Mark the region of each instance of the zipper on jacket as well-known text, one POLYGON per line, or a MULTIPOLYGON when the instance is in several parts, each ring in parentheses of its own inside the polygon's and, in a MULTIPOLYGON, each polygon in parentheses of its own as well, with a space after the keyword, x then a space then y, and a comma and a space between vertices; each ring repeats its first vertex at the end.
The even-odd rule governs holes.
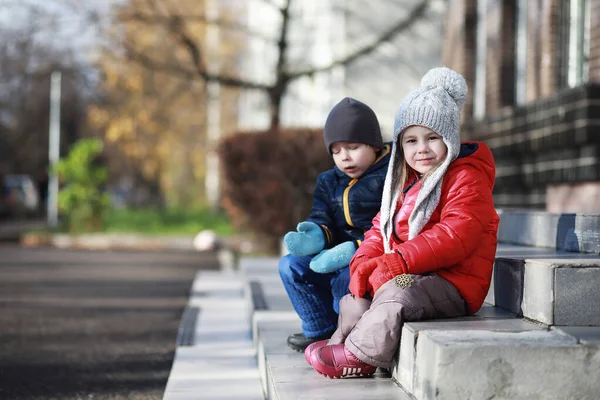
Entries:
POLYGON ((353 223, 351 219, 350 211, 349 206, 349 192, 351 188, 358 180, 359 179, 355 178, 350 181, 343 194, 343 206, 345 218, 348 225, 354 227, 353 223))

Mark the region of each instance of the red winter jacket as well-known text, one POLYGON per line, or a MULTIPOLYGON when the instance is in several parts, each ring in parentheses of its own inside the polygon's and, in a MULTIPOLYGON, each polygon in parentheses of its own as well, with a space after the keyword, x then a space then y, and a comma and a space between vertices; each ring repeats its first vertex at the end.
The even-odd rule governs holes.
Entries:
MULTIPOLYGON (((394 218, 395 224, 389 247, 403 255, 409 274, 420 274, 435 272, 453 284, 459 291, 468 306, 469 312, 474 313, 480 309, 489 288, 497 244, 497 233, 499 218, 494 207, 492 192, 495 176, 495 166, 492 154, 488 147, 480 142, 468 142, 462 144, 459 157, 451 163, 444 177, 440 202, 420 234, 408 241, 408 219, 414 206, 420 185, 420 180, 407 191, 397 207, 394 218)), ((373 225, 355 254, 354 259, 363 256, 371 258, 384 254, 383 241, 380 231, 380 213, 373 220, 373 225)))

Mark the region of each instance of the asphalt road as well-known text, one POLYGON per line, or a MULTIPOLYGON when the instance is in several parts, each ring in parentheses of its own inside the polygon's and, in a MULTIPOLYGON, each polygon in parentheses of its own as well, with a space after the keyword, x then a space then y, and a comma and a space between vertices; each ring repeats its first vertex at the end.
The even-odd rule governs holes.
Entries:
POLYGON ((174 355, 178 327, 195 273, 200 269, 217 269, 216 255, 187 252, 107 252, 72 251, 45 248, 27 249, 0 243, 0 400, 42 399, 47 400, 121 400, 162 399, 174 355))

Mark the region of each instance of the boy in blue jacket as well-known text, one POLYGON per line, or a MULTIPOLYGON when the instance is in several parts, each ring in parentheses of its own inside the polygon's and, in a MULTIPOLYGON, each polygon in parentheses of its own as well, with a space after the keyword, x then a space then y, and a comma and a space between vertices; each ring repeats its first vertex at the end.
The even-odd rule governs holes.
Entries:
POLYGON ((324 129, 325 144, 333 158, 336 167, 319 175, 314 192, 314 202, 309 218, 297 225, 297 231, 288 232, 283 239, 290 253, 279 261, 279 272, 289 297, 302 322, 302 333, 291 334, 286 341, 293 350, 302 351, 313 342, 329 338, 336 328, 339 310, 339 300, 347 294, 350 278, 348 264, 380 208, 383 187, 389 161, 390 144, 383 144, 379 123, 373 110, 364 103, 347 97, 334 106, 327 118, 324 129))

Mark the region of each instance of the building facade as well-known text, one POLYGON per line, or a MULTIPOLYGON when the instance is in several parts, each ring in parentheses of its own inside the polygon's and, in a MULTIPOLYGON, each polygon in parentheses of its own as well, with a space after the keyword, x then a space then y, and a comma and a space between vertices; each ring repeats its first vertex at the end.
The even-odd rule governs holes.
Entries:
POLYGON ((463 115, 463 138, 481 140, 490 146, 496 158, 497 174, 494 192, 496 206, 500 208, 534 208, 557 212, 600 212, 600 144, 598 132, 600 124, 600 0, 451 0, 448 5, 443 54, 444 64, 464 74, 471 90, 463 115))

